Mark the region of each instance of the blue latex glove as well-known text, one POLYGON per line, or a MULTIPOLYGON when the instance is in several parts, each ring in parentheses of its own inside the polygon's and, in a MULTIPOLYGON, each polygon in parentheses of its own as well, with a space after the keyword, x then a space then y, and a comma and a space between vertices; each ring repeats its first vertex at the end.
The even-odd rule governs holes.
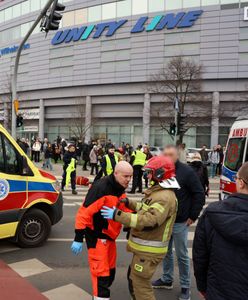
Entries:
POLYGON ((83 247, 83 243, 74 241, 71 246, 71 251, 76 255, 77 255, 82 252, 83 247))
POLYGON ((101 209, 101 215, 106 219, 108 219, 113 220, 116 209, 116 207, 110 208, 106 206, 103 206, 103 209, 101 209))

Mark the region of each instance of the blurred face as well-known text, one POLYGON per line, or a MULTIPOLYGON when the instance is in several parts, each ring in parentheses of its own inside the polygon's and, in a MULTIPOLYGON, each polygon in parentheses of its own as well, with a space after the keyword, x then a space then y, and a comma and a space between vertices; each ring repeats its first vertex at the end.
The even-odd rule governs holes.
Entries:
POLYGON ((129 183, 131 180, 133 174, 133 170, 131 169, 127 170, 123 169, 125 170, 119 170, 114 172, 114 175, 116 180, 122 187, 126 189, 128 187, 129 183))
POLYGON ((238 193, 242 193, 245 194, 243 193, 247 194, 248 192, 248 182, 245 182, 244 179, 241 178, 239 174, 239 172, 236 177, 236 188, 238 193))
POLYGON ((76 147, 72 146, 69 148, 69 152, 75 152, 75 148, 76 147))
POLYGON ((170 148, 165 148, 163 152, 163 155, 167 157, 171 158, 171 159, 175 164, 178 161, 179 157, 177 149, 176 149, 172 147, 170 148))
POLYGON ((115 152, 115 149, 109 149, 109 153, 112 154, 116 153, 115 152))
POLYGON ((217 149, 216 145, 215 147, 214 145, 213 150, 216 151, 217 149))

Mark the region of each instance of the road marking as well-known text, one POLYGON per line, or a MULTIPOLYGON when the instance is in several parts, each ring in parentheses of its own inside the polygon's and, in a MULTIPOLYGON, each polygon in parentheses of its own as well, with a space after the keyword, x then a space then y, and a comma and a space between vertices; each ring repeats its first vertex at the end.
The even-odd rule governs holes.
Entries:
POLYGON ((9 244, 8 246, 1 246, 0 253, 1 254, 2 254, 14 251, 20 250, 20 248, 16 247, 15 248, 14 244, 12 248, 9 244))
POLYGON ((58 288, 53 289, 43 293, 43 295, 47 297, 50 300, 68 300, 66 299, 75 300, 92 300, 92 296, 85 291, 73 284, 69 284, 58 288))
POLYGON ((27 260, 10 264, 9 263, 9 267, 10 267, 21 276, 24 277, 32 276, 35 275, 50 271, 53 270, 41 262, 37 259, 29 259, 31 260, 27 260))
MULTIPOLYGON (((50 238, 49 237, 48 242, 73 242, 73 238, 50 238)), ((119 243, 125 243, 128 241, 125 239, 117 239, 116 242, 119 243)))

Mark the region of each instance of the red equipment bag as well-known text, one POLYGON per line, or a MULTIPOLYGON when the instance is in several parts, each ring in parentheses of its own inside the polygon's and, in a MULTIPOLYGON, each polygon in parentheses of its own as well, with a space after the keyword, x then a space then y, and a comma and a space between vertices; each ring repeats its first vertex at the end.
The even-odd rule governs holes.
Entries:
POLYGON ((76 185, 87 186, 89 185, 89 179, 85 177, 81 176, 77 176, 76 179, 76 185))

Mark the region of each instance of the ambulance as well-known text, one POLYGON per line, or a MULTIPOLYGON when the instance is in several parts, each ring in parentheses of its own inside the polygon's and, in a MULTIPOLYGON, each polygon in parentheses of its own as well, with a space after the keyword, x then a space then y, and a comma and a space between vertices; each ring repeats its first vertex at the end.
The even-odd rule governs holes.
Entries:
POLYGON ((248 161, 248 117, 239 117, 234 123, 230 131, 223 163, 222 174, 220 181, 221 198, 223 198, 229 194, 236 192, 236 188, 235 177, 239 169, 244 162, 248 161))
POLYGON ((21 247, 34 247, 41 246, 47 239, 51 230, 51 226, 59 222, 63 215, 63 200, 59 184, 54 176, 44 171, 38 169, 29 159, 16 142, 4 128, 0 124, 0 239, 10 238, 21 247))

